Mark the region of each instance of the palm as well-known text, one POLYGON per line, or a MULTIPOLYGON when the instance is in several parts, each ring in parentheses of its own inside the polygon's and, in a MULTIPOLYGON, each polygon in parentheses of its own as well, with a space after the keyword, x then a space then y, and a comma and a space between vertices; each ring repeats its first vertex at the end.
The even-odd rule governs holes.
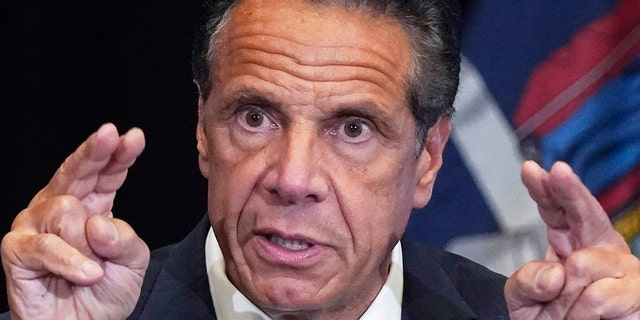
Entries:
POLYGON ((30 280, 17 280, 14 287, 19 288, 18 297, 13 299, 14 303, 25 304, 12 306, 13 311, 19 311, 23 318, 30 319, 123 319, 132 311, 136 301, 142 281, 143 275, 133 272, 127 267, 104 261, 103 266, 105 273, 104 277, 96 284, 89 286, 81 286, 73 283, 56 275, 49 274, 30 280))

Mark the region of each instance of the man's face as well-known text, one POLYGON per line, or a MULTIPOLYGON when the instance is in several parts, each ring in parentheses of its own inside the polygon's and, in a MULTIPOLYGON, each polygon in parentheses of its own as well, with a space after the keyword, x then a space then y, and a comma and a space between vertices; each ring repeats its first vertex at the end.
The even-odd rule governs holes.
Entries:
POLYGON ((272 315, 300 312, 319 315, 360 315, 375 297, 386 278, 390 262, 390 252, 403 234, 412 207, 427 204, 435 175, 441 163, 440 154, 448 135, 448 123, 441 120, 430 133, 426 151, 416 158, 415 122, 405 100, 408 76, 412 65, 408 38, 399 25, 383 18, 369 16, 334 7, 317 7, 303 2, 246 0, 236 8, 221 37, 212 88, 207 102, 200 100, 201 118, 197 133, 201 170, 209 182, 209 210, 211 222, 225 257, 227 275, 234 285, 262 309, 272 315))

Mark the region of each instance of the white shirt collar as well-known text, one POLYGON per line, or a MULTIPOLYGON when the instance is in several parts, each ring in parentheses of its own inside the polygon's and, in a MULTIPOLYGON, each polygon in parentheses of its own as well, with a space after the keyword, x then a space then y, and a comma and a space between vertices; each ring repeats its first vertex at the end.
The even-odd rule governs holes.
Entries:
MULTIPOLYGON (((205 242, 205 258, 210 290, 217 318, 221 320, 270 320, 268 316, 258 308, 235 287, 226 276, 224 260, 221 250, 211 227, 205 242)), ((373 320, 378 319, 401 320, 401 307, 403 291, 403 260, 400 242, 392 250, 392 261, 387 280, 373 302, 359 320, 373 320)))

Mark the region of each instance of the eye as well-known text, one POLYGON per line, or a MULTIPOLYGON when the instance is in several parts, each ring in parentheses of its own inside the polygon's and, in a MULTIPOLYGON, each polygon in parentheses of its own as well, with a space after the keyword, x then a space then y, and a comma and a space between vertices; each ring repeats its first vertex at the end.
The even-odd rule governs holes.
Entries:
POLYGON ((351 121, 351 122, 345 124, 344 127, 344 131, 345 135, 351 138, 356 138, 362 134, 366 129, 369 129, 363 123, 355 121, 351 121))
POLYGON ((372 134, 372 130, 370 124, 366 121, 360 118, 348 118, 343 122, 336 129, 332 129, 329 133, 334 136, 336 136, 347 142, 352 143, 360 143, 365 141, 369 139, 372 134))
POLYGON ((258 108, 252 107, 242 110, 238 115, 238 121, 243 128, 249 131, 256 132, 263 131, 269 129, 277 129, 279 126, 274 122, 271 119, 265 112, 258 108))
POLYGON ((265 117, 263 113, 257 112, 246 112, 245 119, 246 123, 250 126, 255 128, 260 126, 264 121, 265 117))

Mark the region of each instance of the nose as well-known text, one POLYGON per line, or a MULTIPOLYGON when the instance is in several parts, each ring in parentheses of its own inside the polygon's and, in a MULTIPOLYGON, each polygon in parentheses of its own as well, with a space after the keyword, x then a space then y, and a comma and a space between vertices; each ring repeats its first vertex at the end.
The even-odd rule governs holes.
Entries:
POLYGON ((324 201, 329 193, 329 185, 323 169, 326 165, 321 163, 324 157, 322 147, 318 137, 312 130, 297 128, 291 128, 272 147, 268 155, 270 164, 268 171, 263 178, 262 185, 272 198, 281 204, 287 205, 318 202, 324 201))

